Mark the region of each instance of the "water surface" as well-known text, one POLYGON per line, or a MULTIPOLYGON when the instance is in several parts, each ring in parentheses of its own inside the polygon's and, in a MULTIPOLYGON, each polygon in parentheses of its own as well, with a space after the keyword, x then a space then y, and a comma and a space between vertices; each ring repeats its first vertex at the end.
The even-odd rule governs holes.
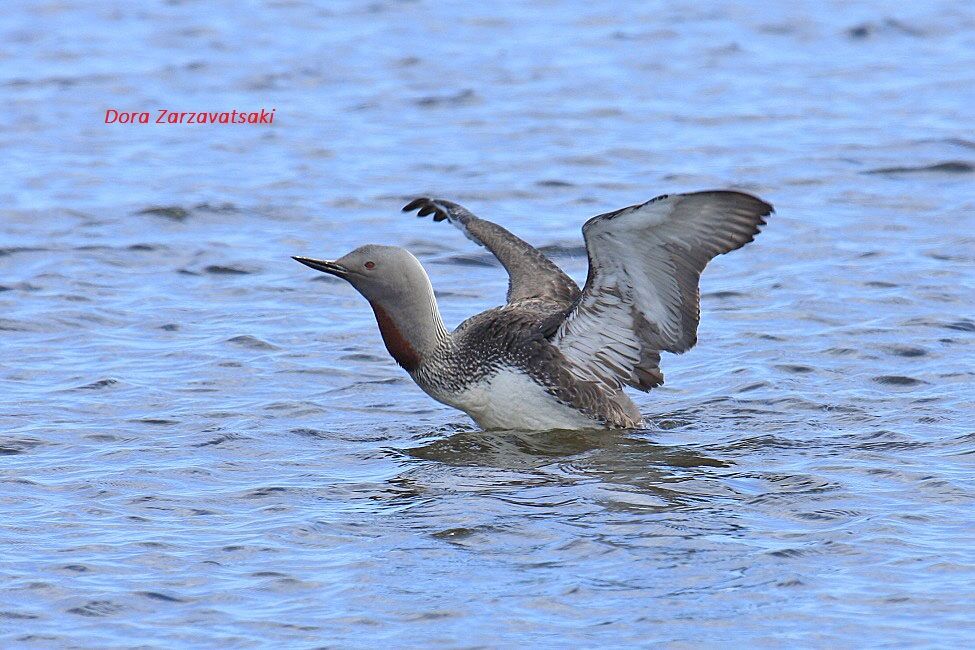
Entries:
POLYGON ((0 20, 0 143, 6 171, 0 178, 0 513, 0 643, 5 647, 630 646, 645 645, 962 646, 975 634, 975 388, 975 135, 975 10, 964 3, 786 3, 782 6, 679 2, 623 7, 548 1, 518 8, 418 2, 79 3, 9 1, 0 20), (759 193, 779 210, 755 244, 715 261, 703 277, 701 342, 690 353, 663 359, 666 386, 636 398, 649 423, 644 431, 612 433, 479 433, 462 414, 431 401, 387 357, 366 303, 347 285, 291 262, 293 253, 331 258, 367 241, 407 246, 425 262, 449 326, 503 299, 506 277, 494 261, 449 226, 398 214, 406 200, 426 193, 454 199, 548 250, 577 280, 586 277, 579 227, 587 217, 668 192, 727 187, 759 193), (104 110, 277 110, 273 127, 104 125, 104 110))

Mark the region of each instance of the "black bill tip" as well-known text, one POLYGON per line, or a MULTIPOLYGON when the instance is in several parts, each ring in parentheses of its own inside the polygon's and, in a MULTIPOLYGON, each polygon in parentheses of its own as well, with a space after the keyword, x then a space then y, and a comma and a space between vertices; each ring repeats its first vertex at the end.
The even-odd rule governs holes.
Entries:
POLYGON ((298 256, 291 256, 294 260, 316 270, 341 277, 345 277, 348 273, 348 269, 332 261, 322 260, 298 256))

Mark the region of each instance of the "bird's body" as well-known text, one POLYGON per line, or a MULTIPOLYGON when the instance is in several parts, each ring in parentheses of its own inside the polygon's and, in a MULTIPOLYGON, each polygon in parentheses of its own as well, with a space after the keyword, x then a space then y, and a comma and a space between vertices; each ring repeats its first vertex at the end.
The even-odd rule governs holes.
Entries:
POLYGON ((591 382, 575 378, 567 369, 567 361, 548 338, 570 304, 550 300, 524 299, 477 315, 462 323, 432 356, 410 373, 418 385, 433 398, 464 411, 484 429, 571 429, 605 427, 629 428, 639 426, 641 416, 632 401, 621 391, 610 391, 591 382))
POLYGON ((445 200, 418 199, 403 209, 454 223, 469 238, 491 250, 510 274, 507 304, 473 316, 449 333, 442 322, 428 277, 417 259, 402 248, 367 245, 334 262, 295 258, 308 266, 346 278, 371 302, 387 350, 423 390, 436 400, 464 411, 484 429, 552 429, 633 428, 642 425, 641 413, 622 388, 627 385, 646 391, 664 382, 658 366, 660 351, 682 352, 694 345, 699 314, 698 278, 706 263, 717 254, 738 248, 751 240, 773 208, 755 197, 737 192, 702 192, 693 194, 666 196, 591 219, 584 228, 590 262, 589 276, 583 291, 542 253, 496 224, 478 218, 460 206, 445 200))

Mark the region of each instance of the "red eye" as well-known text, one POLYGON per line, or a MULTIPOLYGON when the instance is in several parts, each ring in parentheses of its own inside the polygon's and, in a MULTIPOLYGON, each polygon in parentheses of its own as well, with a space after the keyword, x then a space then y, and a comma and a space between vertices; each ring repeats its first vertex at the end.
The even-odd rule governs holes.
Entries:
POLYGON ((371 261, 367 261, 364 265, 366 269, 372 269, 375 267, 375 263, 371 261))

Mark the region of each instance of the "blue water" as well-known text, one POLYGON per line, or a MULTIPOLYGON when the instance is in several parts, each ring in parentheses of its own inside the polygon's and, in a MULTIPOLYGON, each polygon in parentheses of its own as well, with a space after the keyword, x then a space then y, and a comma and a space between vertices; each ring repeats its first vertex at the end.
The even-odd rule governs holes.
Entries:
POLYGON ((447 647, 804 646, 964 646, 975 636, 975 478, 975 5, 958 2, 621 3, 245 2, 13 2, 0 15, 0 385, 0 645, 6 647, 447 647), (366 241, 407 246, 425 262, 449 326, 503 300, 506 278, 496 263, 452 228, 397 212, 413 196, 431 194, 456 200, 546 249, 580 281, 587 266, 578 228, 587 217, 668 192, 729 187, 758 193, 778 209, 755 244, 715 261, 704 275, 701 341, 691 353, 664 358, 665 387, 635 396, 650 425, 644 431, 593 434, 480 433, 464 415, 429 400, 385 354, 368 306, 349 286, 292 262, 290 254, 335 257, 366 241), (106 110, 277 111, 273 126, 105 125, 106 110))

